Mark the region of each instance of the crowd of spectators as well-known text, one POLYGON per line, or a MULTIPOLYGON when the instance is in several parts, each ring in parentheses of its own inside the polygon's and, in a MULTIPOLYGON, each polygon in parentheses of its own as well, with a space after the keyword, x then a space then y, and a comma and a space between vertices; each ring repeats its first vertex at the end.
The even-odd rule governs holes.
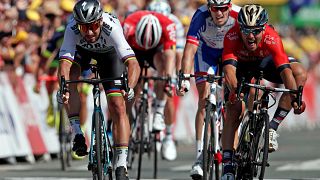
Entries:
MULTIPOLYGON (((0 5, 0 70, 12 72, 17 75, 22 75, 25 73, 37 73, 39 65, 47 60, 43 55, 47 45, 48 40, 52 37, 53 33, 59 26, 63 25, 71 14, 73 6, 76 0, 1 0, 0 5)), ((320 51, 320 46, 319 31, 314 28, 309 28, 295 29, 294 27, 286 25, 279 25, 274 27, 283 35, 283 40, 287 53, 300 59, 310 71, 317 75, 320 83, 320 67, 319 63, 320 51)), ((101 0, 105 10, 115 14, 122 21, 127 14, 138 9, 144 9, 151 0, 101 0)), ((192 15, 199 6, 206 3, 206 0, 168 0, 172 8, 172 12, 180 18, 187 31, 192 15)))

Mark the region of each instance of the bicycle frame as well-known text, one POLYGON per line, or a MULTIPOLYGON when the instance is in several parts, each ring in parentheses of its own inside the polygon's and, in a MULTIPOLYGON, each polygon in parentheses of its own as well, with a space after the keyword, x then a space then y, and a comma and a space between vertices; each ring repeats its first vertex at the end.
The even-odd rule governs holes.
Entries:
POLYGON ((244 79, 242 80, 241 85, 238 91, 238 96, 239 98, 243 86, 251 88, 255 88, 255 92, 254 96, 252 116, 246 122, 244 116, 243 123, 239 139, 239 144, 236 151, 236 157, 238 164, 236 172, 237 176, 236 179, 240 179, 247 178, 251 179, 258 175, 260 180, 264 178, 265 168, 269 166, 268 161, 269 134, 269 117, 268 113, 269 95, 273 92, 285 92, 297 94, 298 104, 300 107, 302 99, 302 92, 303 88, 302 86, 297 90, 286 89, 280 88, 276 88, 260 85, 260 82, 263 76, 263 72, 260 72, 259 76, 256 80, 255 84, 246 83, 244 79), (261 98, 259 98, 259 91, 263 91, 261 98))
POLYGON ((91 170, 94 178, 100 180, 104 179, 104 176, 109 175, 109 179, 112 179, 112 150, 109 138, 108 138, 106 130, 106 123, 104 120, 103 114, 101 109, 100 92, 99 84, 110 81, 121 80, 125 87, 125 91, 128 92, 127 75, 127 71, 124 72, 123 77, 117 78, 111 78, 99 79, 97 68, 95 65, 91 65, 92 71, 95 75, 93 79, 69 80, 65 80, 63 76, 62 76, 60 81, 61 85, 61 94, 67 91, 66 85, 72 83, 88 83, 93 85, 92 91, 94 102, 94 108, 92 118, 91 143, 90 145, 89 156, 88 170, 91 170))
MULTIPOLYGON (((134 146, 138 144, 139 153, 138 162, 137 179, 140 179, 141 175, 142 161, 142 156, 144 152, 147 152, 149 157, 152 150, 154 150, 154 167, 153 178, 157 178, 157 170, 158 152, 156 148, 156 143, 160 141, 160 132, 150 132, 150 114, 148 111, 150 103, 149 102, 149 88, 150 80, 159 81, 169 81, 172 79, 169 77, 157 77, 147 76, 148 64, 145 64, 143 70, 143 75, 139 77, 142 82, 142 90, 140 96, 140 104, 138 108, 137 115, 135 122, 132 127, 131 141, 134 146)), ((129 162, 130 168, 134 158, 134 154, 137 152, 136 149, 131 147, 130 153, 129 162)))
MULTIPOLYGON (((200 72, 195 74, 184 74, 180 71, 179 76, 178 84, 180 89, 182 80, 187 79, 191 77, 200 77, 205 78, 210 85, 208 98, 207 96, 206 100, 205 111, 205 116, 203 128, 202 133, 203 145, 203 179, 207 179, 209 174, 209 179, 213 179, 215 175, 216 179, 220 177, 219 172, 219 162, 217 158, 218 154, 221 155, 220 152, 221 148, 220 147, 219 134, 220 128, 219 130, 219 125, 221 125, 222 121, 218 122, 221 118, 218 113, 219 101, 217 101, 219 89, 223 89, 216 81, 222 78, 222 76, 215 76, 213 72, 213 74, 200 72), (213 169, 216 169, 214 174, 213 169), (211 135, 209 138, 209 134, 211 135)), ((194 176, 193 179, 198 179, 202 178, 202 177, 194 176)))

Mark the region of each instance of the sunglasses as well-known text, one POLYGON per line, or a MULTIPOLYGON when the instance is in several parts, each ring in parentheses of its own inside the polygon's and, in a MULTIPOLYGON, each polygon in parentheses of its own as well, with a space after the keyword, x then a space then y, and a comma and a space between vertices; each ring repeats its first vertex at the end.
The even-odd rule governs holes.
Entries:
POLYGON ((224 12, 228 10, 231 6, 231 4, 230 4, 226 6, 209 6, 209 9, 213 12, 218 12, 219 11, 224 12))
POLYGON ((264 27, 254 28, 247 28, 241 27, 240 30, 243 34, 248 35, 251 33, 254 35, 257 35, 261 33, 264 29, 264 27))
POLYGON ((86 33, 90 30, 92 30, 94 33, 99 27, 100 29, 100 26, 101 20, 97 20, 97 21, 91 23, 85 24, 78 24, 78 29, 83 32, 86 33))

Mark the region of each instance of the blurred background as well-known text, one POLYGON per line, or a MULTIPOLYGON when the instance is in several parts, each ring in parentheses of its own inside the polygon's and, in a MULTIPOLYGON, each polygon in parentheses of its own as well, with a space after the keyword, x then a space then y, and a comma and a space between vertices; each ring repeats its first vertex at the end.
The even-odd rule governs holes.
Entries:
MULTIPOLYGON (((55 93, 58 88, 56 75, 58 50, 63 38, 65 24, 71 16, 72 11, 75 0, 1 0, 0 5, 0 140, 2 144, 0 150, 0 159, 5 158, 14 163, 16 157, 25 157, 30 161, 34 161, 34 155, 42 155, 58 151, 59 146, 57 138, 54 119, 56 115, 55 93)), ((233 3, 240 6, 247 3, 261 4, 269 11, 270 22, 282 36, 285 49, 288 55, 298 58, 309 72, 307 84, 304 89, 304 99, 307 105, 307 111, 300 116, 290 115, 280 128, 290 130, 303 129, 307 130, 319 128, 320 120, 320 114, 318 106, 320 102, 320 35, 319 31, 320 23, 320 0, 233 0, 233 3)), ((192 143, 194 136, 194 119, 196 108, 197 93, 193 87, 193 91, 183 98, 175 97, 176 112, 175 137, 178 141, 192 143)), ((101 0, 105 11, 115 14, 122 22, 127 14, 136 10, 144 9, 150 0, 101 0)), ((169 0, 173 12, 181 21, 186 33, 193 14, 199 6, 206 4, 207 0, 169 0)), ((87 107, 91 108, 91 104, 87 107)))

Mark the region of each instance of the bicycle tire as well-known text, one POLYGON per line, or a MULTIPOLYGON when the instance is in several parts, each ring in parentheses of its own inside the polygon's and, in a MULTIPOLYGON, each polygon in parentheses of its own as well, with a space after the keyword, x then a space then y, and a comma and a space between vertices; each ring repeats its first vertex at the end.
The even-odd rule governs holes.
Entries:
POLYGON ((153 139, 154 145, 153 149, 154 151, 154 167, 153 178, 156 179, 157 179, 158 169, 158 154, 157 147, 157 143, 160 142, 160 132, 155 132, 153 137, 154 141, 153 139))
MULTIPOLYGON (((208 129, 211 123, 211 115, 212 105, 213 104, 209 103, 206 105, 205 112, 204 126, 203 139, 203 164, 202 162, 203 170, 203 179, 206 180, 207 180, 208 176, 209 166, 210 161, 209 156, 211 159, 213 155, 211 153, 209 149, 209 136, 208 129)), ((212 134, 211 135, 212 137, 212 134)))
POLYGON ((269 137, 269 115, 266 113, 262 113, 260 116, 261 119, 260 120, 263 125, 263 127, 260 127, 261 131, 259 136, 257 136, 258 138, 255 144, 256 148, 257 146, 257 150, 255 153, 255 159, 256 165, 255 170, 256 170, 255 174, 260 180, 264 178, 265 168, 267 167, 268 163, 268 157, 269 137))
MULTIPOLYGON (((209 158, 209 178, 210 180, 215 179, 217 180, 220 179, 220 164, 218 160, 217 158, 216 160, 216 153, 221 153, 217 151, 216 150, 216 143, 215 145, 216 140, 215 139, 217 135, 218 137, 218 131, 217 127, 215 123, 210 123, 211 130, 211 134, 214 134, 212 137, 212 135, 210 136, 209 151, 210 149, 209 158)), ((214 120, 213 122, 215 122, 214 120)))
POLYGON ((63 107, 60 108, 59 117, 60 117, 59 124, 59 137, 60 149, 59 156, 60 154, 61 169, 64 171, 66 171, 66 167, 68 166, 67 141, 66 142, 67 138, 65 137, 66 135, 66 131, 64 123, 65 123, 65 112, 63 107))
POLYGON ((97 180, 103 180, 103 174, 102 157, 102 148, 101 150, 102 144, 102 139, 101 124, 101 120, 100 113, 98 112, 94 112, 94 118, 95 138, 95 144, 94 149, 95 147, 95 153, 94 155, 96 159, 96 168, 93 168, 93 176, 96 177, 97 180))
POLYGON ((243 118, 242 123, 240 130, 239 140, 238 145, 236 149, 235 158, 236 165, 235 172, 235 176, 237 180, 240 180, 245 179, 245 173, 247 164, 247 160, 249 156, 249 151, 250 147, 249 142, 250 141, 248 133, 249 127, 249 117, 247 113, 246 113, 243 118))
POLYGON ((140 112, 138 116, 139 116, 138 120, 140 121, 140 136, 139 149, 138 166, 137 179, 139 180, 141 176, 142 160, 142 156, 145 150, 144 130, 144 122, 146 118, 147 108, 147 103, 146 101, 142 101, 140 112))

